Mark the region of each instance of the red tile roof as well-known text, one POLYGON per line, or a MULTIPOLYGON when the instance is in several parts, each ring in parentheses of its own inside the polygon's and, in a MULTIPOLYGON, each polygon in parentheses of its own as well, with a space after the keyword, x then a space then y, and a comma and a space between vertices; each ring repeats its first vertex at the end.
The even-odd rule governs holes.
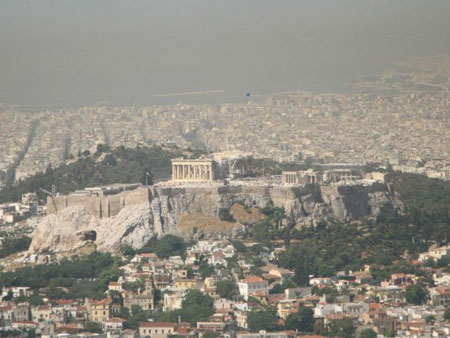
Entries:
POLYGON ((189 332, 187 328, 185 327, 178 327, 176 330, 177 333, 181 335, 187 335, 189 332))
POLYGON ((36 326, 40 324, 38 322, 26 321, 12 321, 13 324, 17 324, 32 325, 36 325, 36 326))
POLYGON ((92 301, 91 305, 95 306, 100 305, 108 305, 110 304, 112 300, 107 298, 97 301, 92 301))
POLYGON ((39 306, 38 310, 46 311, 51 310, 51 307, 48 305, 42 305, 40 306, 39 306))
POLYGON ((163 327, 175 327, 176 325, 176 323, 170 322, 140 322, 139 325, 139 327, 158 327, 156 328, 163 327))
POLYGON ((113 317, 114 318, 107 319, 106 322, 121 323, 123 323, 127 321, 123 318, 113 317))
POLYGON ((9 311, 13 309, 13 306, 10 304, 5 304, 7 305, 0 306, 0 311, 9 311))
POLYGON ((56 302, 59 305, 68 305, 76 303, 76 301, 75 300, 67 299, 57 299, 56 302))
POLYGON ((247 276, 246 278, 242 280, 242 282, 247 283, 258 283, 263 282, 263 279, 261 277, 257 276, 247 276))

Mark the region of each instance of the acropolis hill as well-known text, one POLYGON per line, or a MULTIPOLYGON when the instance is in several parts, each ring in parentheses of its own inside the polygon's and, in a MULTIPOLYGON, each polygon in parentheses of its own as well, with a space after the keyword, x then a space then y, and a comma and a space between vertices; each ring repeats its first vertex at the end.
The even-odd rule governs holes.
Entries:
MULTIPOLYGON (((299 226, 310 226, 316 224, 321 218, 328 217, 349 221, 367 217, 376 217, 381 210, 393 213, 401 204, 385 183, 371 179, 356 179, 325 183, 286 183, 279 179, 251 179, 211 180, 206 176, 201 180, 193 181, 187 175, 183 180, 176 178, 150 186, 134 185, 116 185, 107 187, 91 188, 68 195, 49 198, 47 204, 50 214, 43 219, 36 230, 29 250, 29 254, 46 253, 68 254, 94 242, 98 250, 116 251, 126 244, 139 249, 151 238, 156 235, 161 236, 168 233, 191 236, 195 233, 201 233, 207 236, 229 237, 244 230, 246 225, 256 223, 261 217, 258 209, 270 206, 284 208, 288 217, 287 222, 299 226), (235 221, 231 222, 222 220, 218 217, 220 209, 228 209, 235 221)), ((173 161, 174 165, 198 165, 200 161, 182 162, 178 159, 173 161)), ((195 168, 184 168, 186 175, 190 172, 196 172, 195 168)), ((211 169, 216 165, 211 163, 211 169)))

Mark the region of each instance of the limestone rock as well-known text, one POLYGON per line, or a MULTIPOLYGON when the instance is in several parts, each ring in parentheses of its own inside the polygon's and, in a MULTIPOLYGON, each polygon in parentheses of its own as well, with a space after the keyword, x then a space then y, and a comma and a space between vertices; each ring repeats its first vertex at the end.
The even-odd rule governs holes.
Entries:
POLYGON ((74 207, 68 208, 58 214, 47 215, 38 225, 34 233, 32 241, 29 248, 29 253, 47 253, 66 252, 80 248, 86 243, 77 236, 77 233, 94 229, 99 225, 99 220, 88 213, 85 209, 74 207))
POLYGON ((141 203, 143 204, 128 206, 122 209, 117 216, 101 220, 100 224, 96 229, 97 235, 96 244, 98 249, 102 251, 118 251, 124 245, 129 245, 136 249, 140 248, 155 235, 152 224, 152 216, 148 203, 141 203))
POLYGON ((99 219, 94 216, 89 214, 85 208, 79 207, 73 207, 65 209, 56 214, 46 216, 38 226, 35 231, 32 242, 29 249, 29 253, 73 253, 77 250, 85 246, 88 241, 96 244, 98 250, 105 251, 118 251, 122 245, 129 245, 135 248, 140 248, 151 238, 155 235, 153 228, 151 214, 148 203, 143 203, 138 205, 128 206, 122 209, 119 214, 113 217, 104 219, 99 219))
POLYGON ((229 208, 238 204, 248 208, 272 206, 284 208, 288 217, 287 223, 299 226, 315 226, 321 219, 331 217, 347 221, 356 220, 363 217, 375 217, 381 212, 395 212, 399 207, 398 196, 392 196, 387 186, 382 184, 364 185, 332 185, 328 186, 308 185, 303 187, 271 186, 267 184, 253 185, 223 185, 214 183, 209 185, 187 185, 183 186, 157 185, 151 187, 150 200, 142 203, 124 206, 117 215, 106 218, 98 218, 85 208, 79 206, 67 208, 45 217, 36 228, 29 251, 29 255, 50 253, 57 254, 70 254, 84 247, 89 243, 96 246, 98 250, 117 252, 124 244, 140 249, 153 235, 161 236, 168 233, 186 236, 198 235, 197 230, 206 236, 217 236, 224 237, 231 236, 242 231, 249 222, 243 219, 235 224, 225 224, 217 218, 220 208, 229 208))

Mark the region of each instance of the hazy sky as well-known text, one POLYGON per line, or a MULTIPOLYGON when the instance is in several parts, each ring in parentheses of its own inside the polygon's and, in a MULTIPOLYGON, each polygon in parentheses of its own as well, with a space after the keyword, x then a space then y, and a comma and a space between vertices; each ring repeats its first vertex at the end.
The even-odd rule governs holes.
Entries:
POLYGON ((217 94, 176 98, 176 101, 191 102, 235 101, 244 97, 246 91, 264 94, 292 89, 339 90, 350 80, 378 72, 393 62, 409 55, 430 55, 450 53, 450 0, 225 0, 220 1, 180 0, 0 0, 0 102, 9 104, 64 106, 90 105, 100 101, 129 105, 135 103, 142 105, 173 101, 174 97, 162 98, 154 95, 169 93, 208 90, 224 90, 217 94))

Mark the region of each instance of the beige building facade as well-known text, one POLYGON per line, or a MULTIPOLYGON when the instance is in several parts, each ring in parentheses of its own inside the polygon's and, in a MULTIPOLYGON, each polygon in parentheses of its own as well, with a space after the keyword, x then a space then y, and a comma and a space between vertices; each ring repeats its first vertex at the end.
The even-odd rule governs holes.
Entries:
POLYGON ((162 338, 166 338, 169 336, 174 334, 176 329, 176 323, 164 322, 140 322, 139 325, 139 333, 140 337, 162 338))

